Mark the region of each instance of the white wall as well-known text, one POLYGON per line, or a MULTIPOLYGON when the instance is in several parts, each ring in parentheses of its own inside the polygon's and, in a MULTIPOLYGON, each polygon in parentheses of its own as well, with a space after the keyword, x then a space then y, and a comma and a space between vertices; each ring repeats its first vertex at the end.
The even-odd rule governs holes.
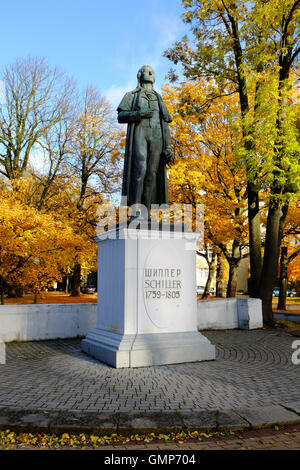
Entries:
MULTIPOLYGON (((97 325, 97 303, 88 303, 86 304, 66 304, 8 305, 0 306, 0 342, 41 340, 87 336, 97 325)), ((263 326, 262 318, 261 303, 260 299, 236 298, 228 299, 199 300, 197 304, 197 325, 199 330, 212 329, 259 328, 263 326)))
POLYGON ((233 329, 237 328, 246 329, 251 329, 260 328, 263 326, 261 302, 261 299, 239 298, 230 298, 226 299, 199 300, 197 306, 198 330, 213 329, 233 329))
POLYGON ((287 312, 274 312, 274 318, 278 319, 276 320, 280 320, 291 321, 296 323, 300 323, 300 315, 296 313, 291 312, 285 313, 287 312))
POLYGON ((202 330, 209 329, 231 329, 238 328, 237 307, 236 303, 236 299, 232 298, 227 299, 199 300, 198 299, 197 306, 198 329, 202 330))
POLYGON ((69 338, 81 336, 85 336, 96 327, 97 319, 97 303, 88 303, 84 304, 52 304, 8 305, 0 306, 0 340, 5 342, 16 341, 24 341, 41 340, 61 338, 69 338))

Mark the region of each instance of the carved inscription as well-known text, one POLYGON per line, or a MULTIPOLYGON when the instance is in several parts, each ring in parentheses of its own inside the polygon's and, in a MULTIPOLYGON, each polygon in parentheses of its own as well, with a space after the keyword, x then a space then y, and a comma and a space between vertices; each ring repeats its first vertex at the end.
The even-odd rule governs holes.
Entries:
POLYGON ((179 299, 181 295, 182 285, 182 270, 177 268, 144 268, 144 279, 145 299, 179 299))

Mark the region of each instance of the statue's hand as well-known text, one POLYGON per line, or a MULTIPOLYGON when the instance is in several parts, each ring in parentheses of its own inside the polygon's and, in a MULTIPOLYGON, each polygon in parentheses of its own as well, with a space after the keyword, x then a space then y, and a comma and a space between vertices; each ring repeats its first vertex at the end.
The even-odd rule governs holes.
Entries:
POLYGON ((174 156, 172 152, 171 148, 167 147, 164 151, 163 154, 166 164, 170 164, 174 162, 174 156))
POLYGON ((147 111, 140 111, 140 117, 143 118, 151 118, 153 115, 153 111, 151 110, 147 111))

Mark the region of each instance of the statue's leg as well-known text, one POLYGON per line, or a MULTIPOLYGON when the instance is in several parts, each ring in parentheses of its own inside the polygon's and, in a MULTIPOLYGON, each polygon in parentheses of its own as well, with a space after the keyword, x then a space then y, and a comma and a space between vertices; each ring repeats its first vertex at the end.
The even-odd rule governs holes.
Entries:
POLYGON ((132 198, 132 203, 137 204, 142 204, 142 199, 144 183, 147 167, 147 150, 148 146, 147 141, 147 129, 143 129, 141 126, 137 126, 135 132, 133 147, 132 164, 131 192, 132 198))
MULTIPOLYGON (((157 173, 162 152, 162 138, 161 131, 160 127, 156 127, 151 129, 152 133, 151 138, 149 142, 149 152, 146 175, 144 182, 144 190, 143 199, 144 203, 148 209, 148 213, 150 214, 151 203, 158 203, 153 196, 153 191, 156 184, 157 173)), ((157 192, 163 189, 161 188, 157 188, 157 192)))

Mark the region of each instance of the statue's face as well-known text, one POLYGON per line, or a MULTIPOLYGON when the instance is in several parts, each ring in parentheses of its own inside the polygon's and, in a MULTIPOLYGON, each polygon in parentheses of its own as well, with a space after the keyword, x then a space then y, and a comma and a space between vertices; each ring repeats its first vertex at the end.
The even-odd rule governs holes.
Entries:
POLYGON ((155 81, 155 74, 153 68, 149 66, 143 66, 140 71, 140 82, 145 83, 154 83, 155 81))

